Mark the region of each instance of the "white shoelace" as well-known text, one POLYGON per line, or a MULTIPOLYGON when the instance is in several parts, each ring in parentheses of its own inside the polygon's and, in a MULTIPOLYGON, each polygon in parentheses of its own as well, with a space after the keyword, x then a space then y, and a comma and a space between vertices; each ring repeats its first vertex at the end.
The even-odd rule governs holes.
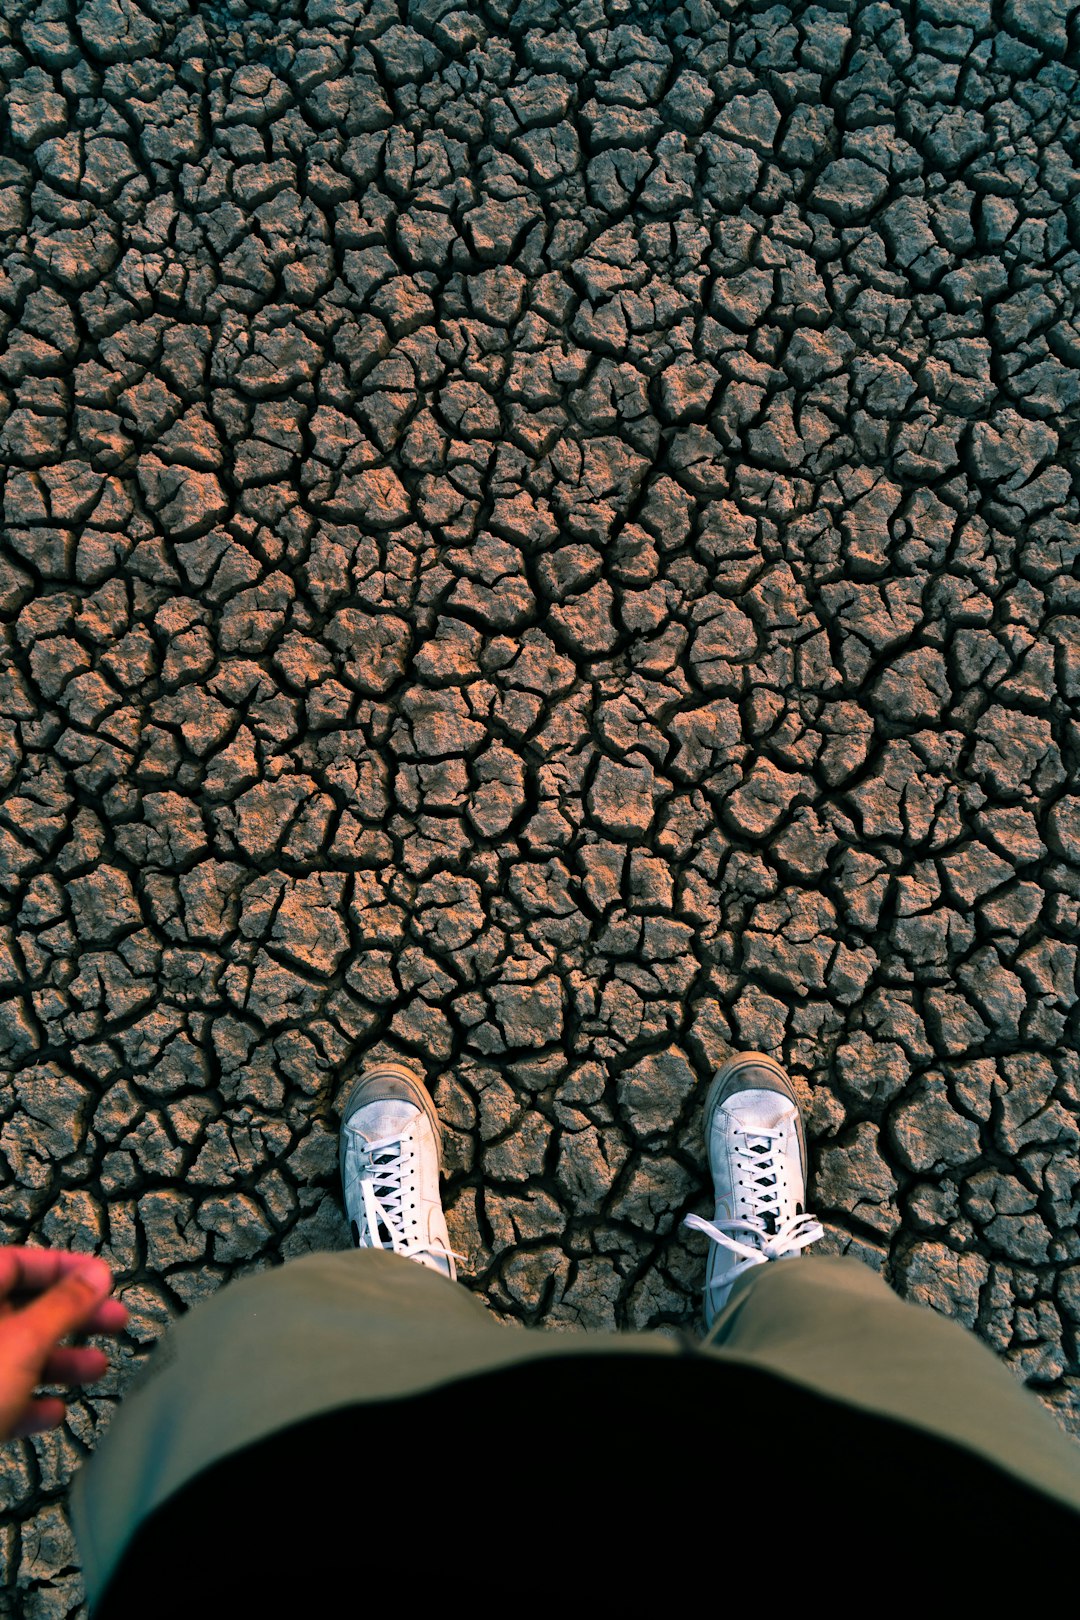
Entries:
POLYGON ((449 1256, 464 1261, 465 1257, 440 1243, 433 1245, 407 1235, 404 1201, 407 1170, 417 1156, 415 1146, 406 1134, 369 1142, 358 1132, 353 1132, 359 1151, 360 1186, 366 1229, 372 1245, 383 1248, 388 1246, 380 1237, 380 1229, 389 1234, 391 1250, 410 1259, 427 1253, 438 1260, 449 1256))
POLYGON ((781 1129, 755 1129, 736 1133, 737 1179, 739 1186, 747 1193, 750 1207, 749 1216, 714 1222, 694 1214, 684 1217, 684 1226, 700 1231, 736 1255, 738 1261, 729 1274, 706 1285, 706 1290, 729 1287, 732 1281, 750 1267, 795 1254, 824 1236, 824 1229, 813 1215, 803 1212, 779 1218, 776 1147, 784 1133, 781 1129), (732 1236, 736 1231, 748 1234, 744 1241, 732 1236), (770 1216, 775 1229, 771 1233, 766 1223, 770 1216))

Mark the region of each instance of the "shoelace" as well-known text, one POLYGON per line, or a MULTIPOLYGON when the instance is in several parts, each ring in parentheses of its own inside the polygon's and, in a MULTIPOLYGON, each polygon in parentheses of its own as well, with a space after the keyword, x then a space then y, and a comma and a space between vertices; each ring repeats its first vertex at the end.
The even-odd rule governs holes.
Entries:
POLYGON ((780 1218, 778 1214, 777 1170, 775 1162, 776 1144, 784 1134, 781 1129, 757 1129, 736 1134, 737 1176, 740 1185, 749 1195, 750 1217, 713 1222, 695 1214, 686 1215, 683 1225, 700 1231, 735 1254, 738 1263, 724 1279, 706 1283, 706 1292, 713 1288, 725 1288, 749 1267, 794 1254, 824 1236, 824 1229, 813 1215, 803 1212, 780 1218), (733 1235, 737 1231, 749 1236, 742 1242, 733 1235), (774 1230, 770 1231, 766 1223, 771 1218, 774 1230))
POLYGON ((415 1157, 415 1149, 408 1133, 367 1143, 359 1132, 354 1132, 359 1151, 360 1186, 366 1228, 373 1245, 386 1248, 386 1243, 380 1240, 380 1227, 389 1234, 391 1250, 410 1258, 426 1253, 438 1258, 449 1256, 464 1261, 465 1256, 439 1243, 434 1245, 407 1237, 404 1206, 406 1170, 415 1157))

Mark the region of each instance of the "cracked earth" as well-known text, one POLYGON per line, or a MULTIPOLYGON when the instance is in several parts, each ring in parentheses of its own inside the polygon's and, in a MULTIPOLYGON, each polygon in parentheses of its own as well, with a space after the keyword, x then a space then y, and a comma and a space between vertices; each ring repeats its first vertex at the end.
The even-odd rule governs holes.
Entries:
POLYGON ((74 1403, 64 1431, 8 1450, 0 1502, 15 1614, 58 1617, 82 1611, 63 1487, 169 1318, 237 1274, 348 1239, 336 1183, 336 1100, 366 1056, 393 1053, 422 1065, 444 1121, 449 1229, 469 1280, 499 1314, 536 1325, 646 1328, 694 1321, 705 1248, 678 1223, 709 1204, 700 1130, 703 1084, 733 1047, 763 1047, 787 1063, 807 1108, 821 1248, 861 1256, 901 1292, 972 1325, 1071 1429, 1080 1429, 1077 983, 1080 853, 1077 429, 1080 394, 1080 33, 1068 0, 656 5, 633 0, 285 0, 262 11, 242 0, 6 0, 0 27, 0 459, 3 463, 0 886, 3 1238, 97 1249, 116 1268, 133 1323, 114 1378, 74 1403))

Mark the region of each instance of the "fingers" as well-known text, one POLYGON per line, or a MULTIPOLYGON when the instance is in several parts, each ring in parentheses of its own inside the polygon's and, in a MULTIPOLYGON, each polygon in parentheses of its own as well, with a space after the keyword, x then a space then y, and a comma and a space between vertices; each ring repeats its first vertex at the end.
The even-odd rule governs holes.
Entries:
MULTIPOLYGON (((58 1427, 67 1415, 63 1398, 51 1395, 32 1398, 29 1391, 7 1390, 1 1440, 28 1436, 58 1427)), ((53 1351, 41 1368, 40 1381, 44 1383, 72 1385, 92 1382, 100 1378, 108 1369, 108 1358, 96 1348, 61 1348, 53 1351)))
POLYGON ((94 1382, 103 1377, 110 1367, 108 1357, 100 1350, 94 1347, 59 1347, 53 1351, 45 1363, 40 1376, 40 1382, 47 1385, 74 1385, 94 1382))
POLYGON ((66 1410, 63 1400, 58 1397, 41 1397, 27 1403, 19 1417, 9 1431, 6 1438, 19 1438, 57 1428, 62 1422, 65 1416, 66 1410))
MULTIPOLYGON (((80 1331, 84 1336, 99 1335, 115 1336, 126 1327, 129 1317, 128 1309, 118 1300, 110 1298, 103 1302, 88 1320, 80 1331)), ((11 1296, 5 1301, 0 1300, 0 1320, 13 1314, 28 1302, 26 1296, 11 1296)))
POLYGON ((118 1300, 109 1298, 97 1309, 81 1331, 87 1334, 102 1334, 113 1335, 123 1330, 127 1323, 129 1315, 127 1308, 118 1300))
POLYGON ((34 1388, 40 1384, 71 1385, 96 1381, 108 1370, 108 1358, 98 1348, 84 1345, 64 1346, 59 1342, 72 1335, 120 1332, 129 1318, 123 1304, 109 1297, 113 1279, 108 1265, 94 1257, 69 1251, 0 1246, 0 1439, 28 1435, 57 1427, 65 1417, 65 1404, 59 1396, 33 1397, 34 1388))
POLYGON ((63 1261, 74 1257, 63 1251, 15 1246, 0 1248, 0 1299, 14 1293, 36 1293, 51 1285, 60 1276, 63 1261))
MULTIPOLYGON (((12 1246, 0 1248, 0 1317, 14 1307, 24 1306, 33 1297, 57 1281, 61 1276, 78 1268, 91 1257, 85 1254, 71 1251, 12 1246)), ((113 1334, 126 1327, 129 1313, 120 1301, 108 1297, 81 1330, 88 1333, 113 1334)))
POLYGON ((76 1265, 64 1267, 57 1280, 4 1323, 5 1335, 13 1361, 27 1371, 37 1375, 46 1358, 60 1340, 73 1333, 88 1331, 89 1323, 104 1302, 112 1286, 111 1272, 104 1262, 89 1256, 80 1256, 76 1265))
POLYGON ((62 1276, 80 1267, 93 1257, 81 1252, 22 1246, 0 1246, 0 1301, 12 1295, 36 1295, 52 1285, 62 1276))

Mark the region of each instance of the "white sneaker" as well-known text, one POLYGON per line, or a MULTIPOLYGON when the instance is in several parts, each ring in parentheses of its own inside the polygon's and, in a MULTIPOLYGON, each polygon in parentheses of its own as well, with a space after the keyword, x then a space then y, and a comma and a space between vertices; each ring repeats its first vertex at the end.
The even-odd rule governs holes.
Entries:
POLYGON ((706 1329, 710 1329, 723 1307, 737 1278, 750 1268, 774 1259, 798 1255, 806 1246, 824 1236, 823 1228, 804 1208, 807 1156, 803 1125, 795 1091, 780 1064, 762 1052, 745 1052, 732 1057, 717 1072, 706 1098, 704 1127, 715 1192, 715 1214, 712 1222, 694 1214, 685 1217, 684 1225, 705 1232, 713 1240, 708 1259, 703 1310, 706 1329))
POLYGON ((420 1077, 400 1063, 382 1062, 362 1072, 351 1089, 342 1111, 339 1156, 345 1206, 357 1247, 377 1247, 397 1252, 454 1280, 456 1255, 450 1248, 439 1188, 441 1134, 437 1114, 420 1077))

